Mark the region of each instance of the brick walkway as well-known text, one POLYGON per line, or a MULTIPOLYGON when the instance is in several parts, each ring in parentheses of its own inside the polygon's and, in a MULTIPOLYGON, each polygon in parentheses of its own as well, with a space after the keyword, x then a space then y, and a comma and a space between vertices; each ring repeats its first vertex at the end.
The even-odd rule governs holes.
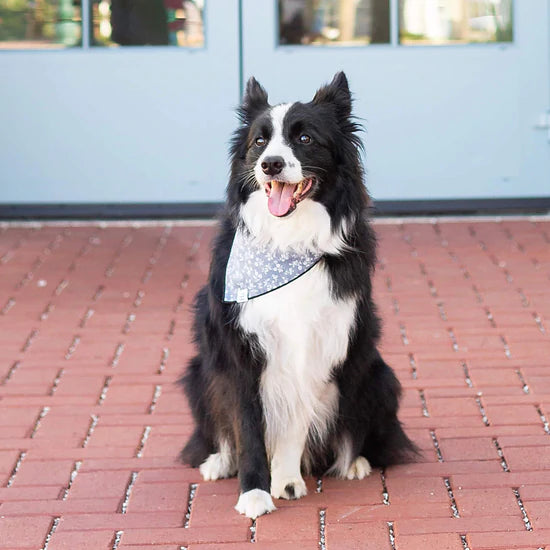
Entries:
POLYGON ((187 406, 174 382, 192 351, 189 342, 189 302, 206 275, 212 226, 0 226, 0 549, 239 550, 249 548, 276 550, 427 550, 550 549, 550 220, 498 221, 437 221, 430 223, 376 223, 381 242, 375 292, 385 324, 383 354, 397 371, 405 389, 401 415, 409 433, 425 452, 422 462, 375 472, 366 481, 308 480, 310 495, 297 502, 277 502, 278 512, 259 518, 255 525, 232 510, 237 497, 237 481, 202 482, 197 471, 180 466, 175 458, 191 428, 187 406))

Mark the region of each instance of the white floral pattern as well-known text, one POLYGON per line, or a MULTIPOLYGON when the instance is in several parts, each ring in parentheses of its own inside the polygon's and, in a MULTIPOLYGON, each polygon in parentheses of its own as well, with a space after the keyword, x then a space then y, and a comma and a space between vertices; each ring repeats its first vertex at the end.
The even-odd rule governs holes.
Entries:
POLYGON ((296 279, 313 267, 321 259, 322 254, 310 250, 298 251, 291 249, 281 250, 259 242, 247 232, 240 229, 236 232, 226 270, 225 279, 224 302, 243 302, 275 290, 287 284, 296 279))

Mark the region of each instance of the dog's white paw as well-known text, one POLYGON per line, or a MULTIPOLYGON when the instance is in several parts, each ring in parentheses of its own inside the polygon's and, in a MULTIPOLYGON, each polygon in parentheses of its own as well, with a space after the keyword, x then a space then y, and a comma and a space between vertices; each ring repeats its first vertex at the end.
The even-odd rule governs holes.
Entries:
POLYGON ((204 480, 207 481, 230 477, 236 473, 232 463, 231 456, 221 452, 219 453, 212 454, 200 465, 199 470, 204 480))
POLYGON ((264 514, 269 513, 276 509, 273 503, 271 496, 265 491, 258 489, 254 489, 241 494, 235 508, 240 514, 243 514, 248 517, 254 519, 264 514))
POLYGON ((307 490, 306 485, 301 476, 297 477, 280 477, 272 473, 271 494, 274 498, 295 499, 299 499, 307 494, 307 490))
POLYGON ((362 456, 358 456, 352 463, 347 472, 346 477, 348 480, 358 479, 360 480, 371 474, 372 470, 371 466, 367 459, 362 456))

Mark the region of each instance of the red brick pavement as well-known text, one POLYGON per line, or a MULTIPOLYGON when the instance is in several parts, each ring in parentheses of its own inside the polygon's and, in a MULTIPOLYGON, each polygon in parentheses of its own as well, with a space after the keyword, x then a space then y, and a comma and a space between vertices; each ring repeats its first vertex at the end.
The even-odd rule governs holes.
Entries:
POLYGON ((449 220, 377 222, 381 251, 374 289, 384 321, 383 355, 395 368, 405 388, 400 418, 425 454, 420 463, 374 472, 366 481, 308 480, 310 495, 297 502, 277 502, 279 510, 252 523, 233 510, 238 490, 236 480, 203 483, 197 471, 180 465, 175 457, 192 427, 187 406, 174 382, 193 350, 189 344, 190 300, 206 276, 212 225, 0 225, 0 549, 240 550, 251 547, 274 550, 307 549, 441 550, 550 549, 550 223, 549 219, 496 220, 449 220))

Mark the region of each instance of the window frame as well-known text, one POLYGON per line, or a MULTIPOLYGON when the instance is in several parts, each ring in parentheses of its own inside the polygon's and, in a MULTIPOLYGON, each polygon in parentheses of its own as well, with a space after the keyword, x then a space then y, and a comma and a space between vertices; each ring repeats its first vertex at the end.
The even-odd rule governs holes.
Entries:
POLYGON ((455 43, 429 44, 405 44, 400 41, 400 30, 399 20, 400 0, 389 0, 390 14, 389 20, 390 28, 390 41, 386 43, 365 44, 361 45, 357 44, 332 44, 328 43, 324 44, 281 44, 279 31, 280 27, 279 8, 278 10, 280 0, 274 0, 273 5, 274 22, 276 27, 274 48, 284 50, 290 53, 294 51, 303 51, 311 49, 322 51, 324 49, 351 50, 368 48, 369 50, 381 48, 401 48, 414 51, 425 48, 470 48, 474 47, 493 48, 508 48, 514 46, 517 38, 515 12, 516 14, 516 0, 511 0, 512 14, 512 40, 505 42, 477 42, 455 43))
POLYGON ((112 46, 95 46, 92 41, 93 35, 92 0, 81 0, 80 10, 81 8, 81 33, 80 44, 68 47, 64 46, 53 48, 30 47, 26 48, 0 48, 0 56, 6 53, 25 52, 29 53, 44 52, 52 54, 59 54, 65 52, 74 52, 107 51, 112 52, 119 51, 123 52, 133 50, 160 50, 164 51, 169 50, 192 54, 194 52, 203 51, 208 49, 208 12, 207 5, 209 0, 204 0, 205 4, 202 12, 203 34, 204 37, 202 46, 194 47, 174 45, 147 45, 125 46, 116 47, 112 46))

